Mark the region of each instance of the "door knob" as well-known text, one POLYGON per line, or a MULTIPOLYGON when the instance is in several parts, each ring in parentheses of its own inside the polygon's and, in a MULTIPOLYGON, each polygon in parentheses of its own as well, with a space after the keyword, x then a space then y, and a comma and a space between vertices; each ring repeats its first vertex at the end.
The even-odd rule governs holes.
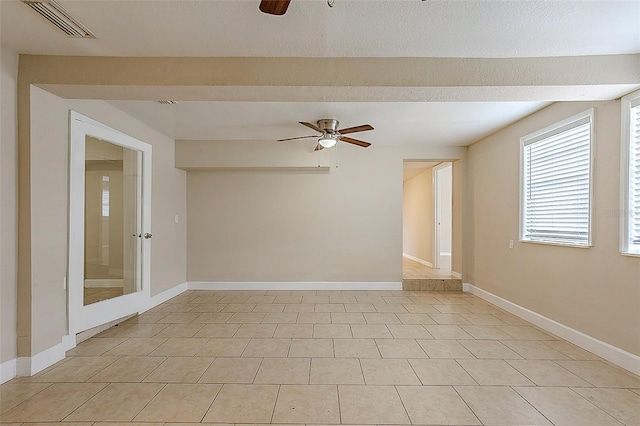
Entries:
POLYGON ((144 236, 145 239, 150 239, 154 236, 150 233, 145 233, 144 236))

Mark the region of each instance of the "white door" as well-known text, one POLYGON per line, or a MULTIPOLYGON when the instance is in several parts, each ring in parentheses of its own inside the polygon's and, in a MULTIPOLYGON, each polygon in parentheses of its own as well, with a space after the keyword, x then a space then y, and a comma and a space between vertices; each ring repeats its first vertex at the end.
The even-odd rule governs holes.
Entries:
POLYGON ((453 189, 452 182, 452 163, 446 162, 434 167, 434 206, 435 210, 434 255, 434 269, 451 270, 452 260, 452 205, 453 201, 452 194, 453 189))
POLYGON ((73 334, 146 310, 150 299, 150 253, 151 159, 152 149, 149 145, 71 110, 70 123, 71 144, 70 155, 69 261, 69 332, 73 334))

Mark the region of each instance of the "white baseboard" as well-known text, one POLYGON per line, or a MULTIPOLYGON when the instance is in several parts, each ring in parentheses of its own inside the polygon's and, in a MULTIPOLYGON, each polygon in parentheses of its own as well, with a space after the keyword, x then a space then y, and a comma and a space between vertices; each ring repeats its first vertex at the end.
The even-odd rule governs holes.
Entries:
POLYGON ((402 290, 402 282, 219 282, 195 281, 188 283, 188 289, 193 290, 402 290))
POLYGON ((413 256, 405 253, 403 253, 403 257, 405 257, 411 260, 415 261, 428 267, 433 268, 433 264, 432 263, 427 261, 413 256))
POLYGON ((0 384, 4 383, 16 377, 17 373, 17 359, 13 358, 0 364, 0 384))
POLYGON ((84 283, 85 287, 92 288, 113 288, 124 287, 123 279, 85 279, 84 283))
POLYGON ((457 279, 461 279, 462 278, 462 274, 454 271, 452 271, 451 274, 451 276, 457 279))
POLYGON ((560 337, 621 367, 637 375, 640 375, 640 357, 567 326, 521 306, 500 297, 468 283, 463 283, 463 291, 471 293, 543 329, 560 337))
POLYGON ((49 367, 59 361, 65 358, 66 352, 76 346, 76 335, 67 335, 62 338, 60 343, 41 352, 31 357, 21 357, 17 358, 16 373, 17 376, 31 376, 49 367))
POLYGON ((174 297, 175 297, 182 293, 188 289, 188 283, 184 282, 173 287, 158 294, 151 297, 150 300, 149 306, 147 310, 159 305, 174 297))

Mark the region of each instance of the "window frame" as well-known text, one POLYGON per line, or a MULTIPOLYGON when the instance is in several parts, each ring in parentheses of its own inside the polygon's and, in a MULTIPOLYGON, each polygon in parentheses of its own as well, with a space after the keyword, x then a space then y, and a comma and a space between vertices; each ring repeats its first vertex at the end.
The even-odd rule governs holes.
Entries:
POLYGON ((587 110, 550 125, 544 128, 526 135, 520 138, 520 174, 519 196, 520 200, 519 209, 519 242, 531 244, 536 244, 587 249, 593 247, 593 222, 594 188, 595 140, 596 140, 595 129, 595 108, 591 108, 587 110), (549 241, 525 238, 525 192, 525 146, 545 139, 552 136, 582 125, 578 123, 588 118, 590 139, 589 142, 589 186, 587 242, 583 244, 565 242, 549 241))
POLYGON ((621 160, 620 189, 621 193, 620 200, 620 237, 620 253, 625 256, 640 257, 640 247, 637 251, 631 251, 630 238, 630 230, 629 228, 631 219, 630 200, 631 196, 630 189, 630 173, 631 159, 630 155, 631 147, 631 109, 636 107, 640 108, 640 89, 621 98, 621 116, 622 120, 621 133, 621 160))

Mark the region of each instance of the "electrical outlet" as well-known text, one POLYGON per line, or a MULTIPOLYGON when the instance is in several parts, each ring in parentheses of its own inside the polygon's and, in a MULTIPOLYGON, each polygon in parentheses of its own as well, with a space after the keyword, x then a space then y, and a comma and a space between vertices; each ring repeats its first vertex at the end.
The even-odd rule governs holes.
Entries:
POLYGON ((63 290, 66 290, 67 286, 67 278, 65 275, 63 278, 63 290))
POLYGON ((179 215, 175 215, 174 218, 174 223, 177 224, 179 223, 179 215))
POLYGON ((509 241, 509 249, 513 249, 514 247, 514 241, 515 240, 511 239, 509 241))

